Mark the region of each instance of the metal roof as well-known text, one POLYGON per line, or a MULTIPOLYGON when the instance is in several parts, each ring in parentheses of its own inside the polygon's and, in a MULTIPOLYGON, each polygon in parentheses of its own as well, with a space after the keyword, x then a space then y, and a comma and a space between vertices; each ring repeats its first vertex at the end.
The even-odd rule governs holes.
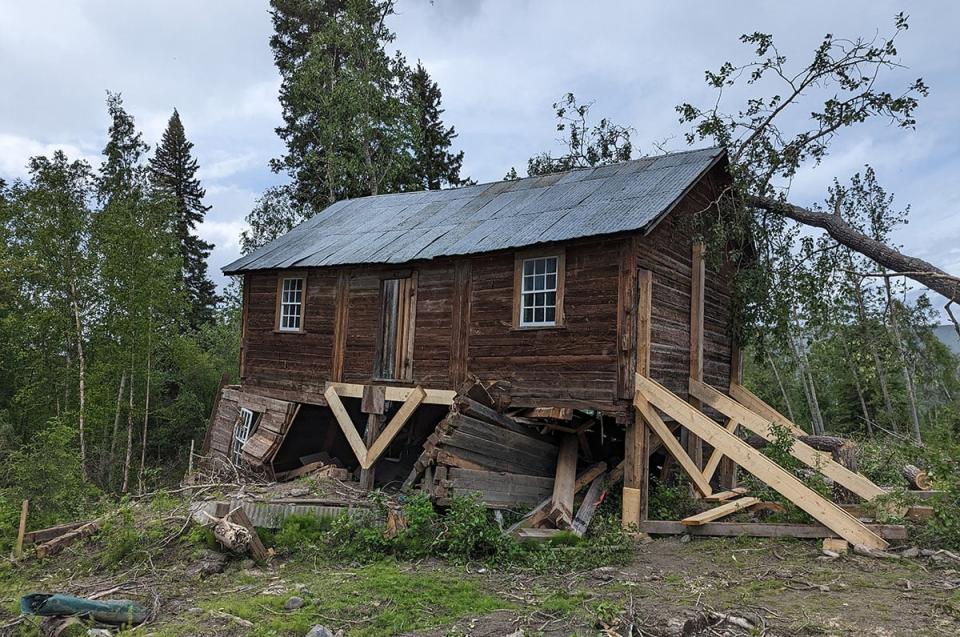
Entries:
POLYGON ((441 190, 378 195, 336 202, 279 238, 222 268, 225 275, 254 270, 373 263, 398 263, 448 256, 472 254, 627 231, 648 230, 657 219, 671 210, 692 185, 725 154, 721 148, 708 148, 547 175, 441 190))

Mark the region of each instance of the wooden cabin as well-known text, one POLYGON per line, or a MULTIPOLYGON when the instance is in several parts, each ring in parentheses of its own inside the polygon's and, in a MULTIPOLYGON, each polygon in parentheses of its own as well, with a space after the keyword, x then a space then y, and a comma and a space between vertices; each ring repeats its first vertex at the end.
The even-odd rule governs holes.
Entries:
POLYGON ((395 457, 407 456, 405 471, 465 380, 483 383, 502 409, 565 409, 600 415, 610 426, 605 435, 621 447, 608 453, 624 455, 622 427, 634 422, 634 375, 640 368, 671 390, 685 397, 690 376, 726 388, 732 375, 729 277, 706 266, 702 246, 694 242, 695 215, 716 213, 716 198, 729 181, 724 150, 709 148, 542 176, 445 190, 381 195, 337 202, 276 240, 224 267, 225 274, 243 276, 243 328, 239 386, 226 389, 223 396, 232 405, 210 429, 208 449, 278 471, 290 470, 319 453, 347 460, 351 441, 333 424, 328 389, 334 386, 359 435, 376 438, 363 431, 373 388, 380 388, 380 402, 406 398, 414 386, 425 389, 425 413, 389 451, 395 457))
POLYGON ((740 385, 738 353, 732 339, 730 274, 710 266, 697 237, 698 216, 718 216, 717 200, 730 183, 724 150, 710 148, 536 177, 437 191, 390 194, 337 202, 276 240, 223 268, 226 274, 243 276, 243 327, 239 385, 222 388, 204 444, 204 454, 283 479, 319 470, 369 487, 390 484, 418 485, 442 506, 459 494, 479 492, 487 507, 530 511, 522 523, 535 535, 566 529, 583 533, 606 485, 623 482, 623 524, 646 532, 817 537, 836 535, 873 549, 887 546, 882 536, 904 538, 904 527, 868 526, 814 491, 735 434, 739 426, 766 442, 779 439, 772 422, 793 434, 792 456, 866 502, 885 493, 876 484, 803 441, 803 430, 740 385), (673 461, 701 497, 721 505, 680 521, 649 520, 645 510, 650 471, 656 467, 665 472, 673 461), (821 525, 715 523, 720 517, 765 503, 734 488, 737 467, 752 474, 816 519, 821 525), (576 510, 576 492, 590 485, 576 510))

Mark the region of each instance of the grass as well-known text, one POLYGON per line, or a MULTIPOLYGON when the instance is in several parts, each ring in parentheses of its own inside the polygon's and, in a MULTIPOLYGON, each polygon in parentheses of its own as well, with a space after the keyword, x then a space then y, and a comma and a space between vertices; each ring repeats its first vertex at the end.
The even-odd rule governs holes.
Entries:
MULTIPOLYGON (((495 610, 515 608, 513 603, 485 592, 476 582, 453 570, 432 571, 426 575, 404 569, 395 561, 383 561, 347 571, 342 570, 343 566, 321 564, 319 570, 307 569, 303 563, 286 565, 279 574, 286 587, 285 592, 220 594, 196 601, 196 606, 205 611, 200 618, 193 616, 174 623, 154 626, 153 634, 159 637, 171 637, 196 631, 198 622, 207 618, 226 623, 231 621, 216 613, 226 613, 254 623, 248 634, 252 637, 303 636, 314 624, 323 624, 332 629, 347 628, 351 635, 366 637, 386 636, 408 631, 450 624, 462 618, 481 615, 495 610), (283 605, 291 595, 301 596, 306 602, 299 610, 285 611, 283 605)), ((230 588, 244 573, 238 573, 229 584, 217 583, 217 589, 230 588)), ((266 586, 270 581, 264 577, 260 584, 266 586)))

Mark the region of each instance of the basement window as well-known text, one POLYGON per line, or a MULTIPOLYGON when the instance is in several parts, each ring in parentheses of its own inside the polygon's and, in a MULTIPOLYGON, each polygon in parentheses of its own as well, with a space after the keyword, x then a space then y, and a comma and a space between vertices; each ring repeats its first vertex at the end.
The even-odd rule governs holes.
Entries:
POLYGON ((254 432, 259 421, 259 414, 247 408, 241 408, 239 416, 235 425, 231 458, 233 463, 237 465, 241 464, 242 458, 242 448, 247 441, 254 432))
POLYGON ((300 277, 296 278, 285 278, 281 280, 278 303, 278 331, 298 332, 302 330, 302 319, 304 279, 300 277))
POLYGON ((518 285, 515 297, 515 326, 522 328, 553 327, 561 324, 562 306, 564 254, 549 254, 547 255, 536 255, 525 258, 519 254, 517 258, 517 269, 515 277, 518 285))

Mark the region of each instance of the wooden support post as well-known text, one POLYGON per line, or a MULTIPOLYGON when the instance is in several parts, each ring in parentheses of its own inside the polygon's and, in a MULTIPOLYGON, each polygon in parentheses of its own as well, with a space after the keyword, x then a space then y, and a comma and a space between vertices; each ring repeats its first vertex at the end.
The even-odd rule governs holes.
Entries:
POLYGON ((549 516, 558 528, 570 528, 573 520, 573 510, 575 491, 578 444, 577 437, 573 434, 566 434, 562 440, 558 456, 556 474, 554 481, 554 487, 550 507, 549 516))
MULTIPOLYGON (((743 370, 743 361, 744 351, 735 337, 731 345, 730 386, 742 384, 743 370)), ((722 457, 719 462, 718 481, 721 489, 725 489, 729 490, 737 487, 737 477, 736 464, 730 459, 726 457, 722 457)))
POLYGON ((409 420, 414 412, 426 398, 426 392, 418 385, 391 419, 387 426, 372 443, 368 443, 368 448, 365 459, 362 463, 363 468, 372 468, 373 465, 409 420))
MULTIPOLYGON (((382 421, 382 416, 377 414, 369 414, 364 438, 365 446, 369 449, 377 440, 380 433, 382 421)), ((369 452, 365 452, 364 457, 361 461, 360 488, 366 491, 372 490, 375 482, 375 471, 372 463, 368 461, 369 452)))
POLYGON ((363 441, 360 437, 345 407, 342 402, 334 385, 329 385, 324 393, 324 396, 340 427, 361 465, 364 463, 366 456, 366 447, 363 441))
POLYGON ((330 379, 336 383, 342 380, 347 335, 347 329, 349 298, 350 278, 349 272, 341 271, 338 276, 335 298, 335 306, 333 345, 331 360, 331 372, 330 379))
MULTIPOLYGON (((814 449, 799 439, 795 439, 789 451, 791 455, 816 471, 830 478, 840 485, 868 501, 885 494, 885 491, 865 477, 848 469, 835 461, 830 457, 814 449)), ((776 441, 768 420, 748 409, 736 401, 706 384, 690 379, 689 384, 690 393, 731 419, 736 419, 741 425, 770 442, 776 441)))
POLYGON ((21 512, 19 521, 18 532, 14 548, 14 559, 21 559, 23 552, 22 550, 24 538, 26 531, 26 527, 29 505, 29 500, 25 498, 22 502, 21 512))
POLYGON ((635 403, 638 408, 653 412, 653 407, 660 409, 731 458, 739 465, 761 480, 817 520, 848 541, 877 549, 886 549, 888 544, 855 518, 845 512, 832 502, 822 497, 774 462, 723 428, 656 382, 638 375, 636 380, 638 390, 635 403))
MULTIPOLYGON (((691 295, 690 318, 690 377, 702 381, 703 377, 704 321, 705 255, 705 247, 703 243, 693 244, 691 259, 691 295)), ((683 445, 696 466, 702 469, 704 465, 703 454, 703 444, 701 439, 687 429, 683 445)), ((700 404, 694 397, 688 400, 694 407, 699 408, 700 404)))
MULTIPOLYGON (((624 451, 622 524, 625 528, 640 525, 647 517, 649 477, 650 432, 643 419, 635 416, 633 423, 628 424, 625 434, 624 451)), ((648 377, 650 370, 652 293, 652 272, 639 269, 637 278, 636 363, 636 373, 648 377)))

